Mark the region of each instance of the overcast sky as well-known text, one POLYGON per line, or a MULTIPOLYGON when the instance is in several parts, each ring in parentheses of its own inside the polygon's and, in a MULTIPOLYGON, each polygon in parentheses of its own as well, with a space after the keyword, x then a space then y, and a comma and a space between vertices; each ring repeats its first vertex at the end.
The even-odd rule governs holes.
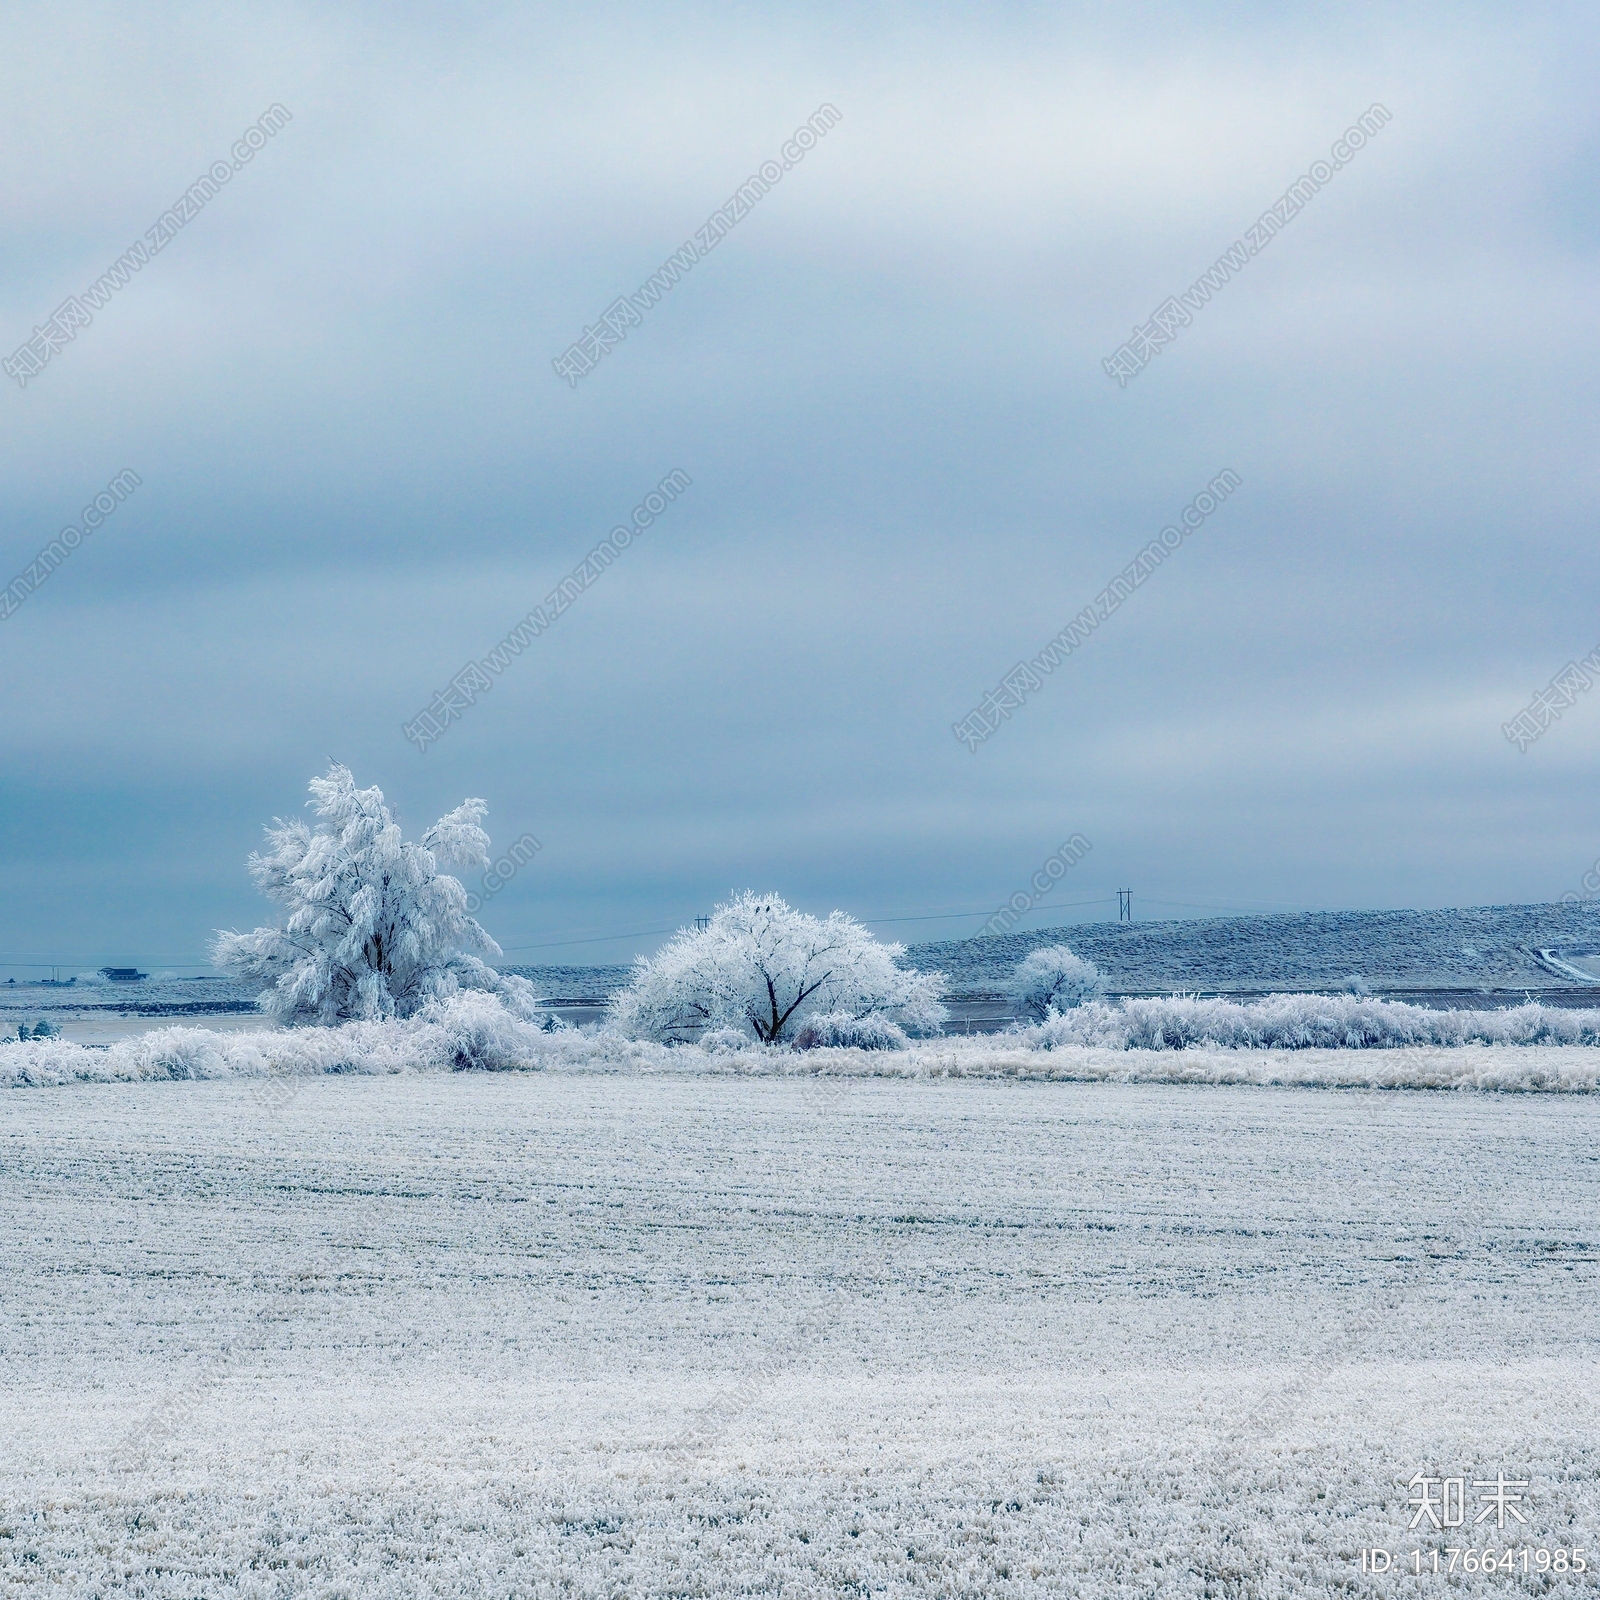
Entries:
POLYGON ((1582 696, 1524 752, 1501 729, 1565 664, 1596 646, 1596 9, 1592 7, 716 6, 81 6, 11 5, 2 18, 0 355, 8 356, 154 227, 173 235, 25 385, 1 379, 0 585, 18 575, 125 468, 141 483, 1 624, 5 961, 196 963, 213 929, 265 920, 244 859, 332 758, 383 789, 409 832, 479 795, 497 848, 530 833, 543 848, 481 917, 516 961, 623 960, 745 885, 874 919, 903 940, 969 934, 1074 832, 1093 845, 1024 926, 1109 914, 1128 885, 1140 918, 1235 910, 1533 902, 1574 890, 1599 853, 1600 692, 1582 696), (693 484, 424 752, 401 729, 468 660, 482 657, 674 468, 693 484), (951 731, 1019 660, 1037 652, 1225 467, 1242 485, 976 750, 951 731), (1188 288, 1375 103, 1391 117, 1123 389, 1101 364, 1162 302, 1188 288), (669 257, 824 104, 842 116, 574 388, 551 362, 669 257), (157 220, 215 162, 229 180, 178 226, 157 220), (229 151, 272 105, 291 115, 235 173, 229 151))

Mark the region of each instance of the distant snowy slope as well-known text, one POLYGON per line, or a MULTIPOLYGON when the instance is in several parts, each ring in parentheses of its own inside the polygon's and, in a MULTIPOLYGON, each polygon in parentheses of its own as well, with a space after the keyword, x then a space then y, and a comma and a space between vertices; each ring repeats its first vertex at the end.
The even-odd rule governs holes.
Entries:
MULTIPOLYGON (((909 947, 907 964, 948 974, 954 995, 1000 993, 1021 958, 1036 948, 1063 943, 1098 964, 1114 993, 1145 993, 1329 989, 1358 974, 1376 992, 1409 989, 1559 990, 1584 986, 1578 974, 1593 966, 1600 986, 1600 948, 1600 902, 1435 910, 1349 911, 1144 922, 1080 924, 984 938, 928 942, 909 947)), ((153 978, 140 984, 91 983, 56 989, 32 984, 0 985, 0 1016, 16 1010, 43 1016, 115 1008, 171 1015, 245 1009, 254 991, 227 981, 153 978)), ((631 969, 621 965, 504 966, 503 970, 531 978, 541 994, 579 1007, 568 1020, 585 1020, 583 1006, 598 1007, 627 982, 631 969)))
POLYGON ((1600 949, 1600 905, 1549 904, 1421 911, 1346 911, 1120 924, 1092 923, 969 940, 932 942, 911 946, 906 957, 912 965, 946 971, 956 992, 999 991, 1019 960, 1038 947, 1062 943, 1098 964, 1114 991, 1144 991, 1329 987, 1356 973, 1374 988, 1562 988, 1579 980, 1537 962, 1534 952, 1544 947, 1558 957, 1600 949))
POLYGON ((602 1004, 616 991, 628 983, 632 967, 624 965, 541 965, 537 966, 501 966, 500 971, 528 978, 541 994, 549 998, 602 1004))
POLYGON ((151 1015, 217 1014, 252 1009, 259 986, 221 978, 187 977, 154 974, 136 982, 109 982, 92 973, 74 976, 72 983, 0 982, 0 1012, 9 1024, 12 1013, 49 1016, 114 1012, 151 1015))

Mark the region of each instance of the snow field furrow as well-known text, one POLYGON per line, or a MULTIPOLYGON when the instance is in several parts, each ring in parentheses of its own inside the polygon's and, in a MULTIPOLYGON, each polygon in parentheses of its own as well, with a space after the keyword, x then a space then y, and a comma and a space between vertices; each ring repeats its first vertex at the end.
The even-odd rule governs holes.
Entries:
POLYGON ((1527 1543, 1581 1543, 1598 1533, 1599 1110, 1586 1098, 984 1082, 828 1081, 549 1073, 313 1080, 275 1109, 237 1082, 79 1086, 0 1100, 0 1195, 10 1227, 0 1266, 0 1593, 184 1595, 1160 1595, 1444 1592, 1363 1578, 1354 1551, 1406 1539, 1404 1480, 1417 1470, 1515 1471, 1535 1484, 1527 1543))

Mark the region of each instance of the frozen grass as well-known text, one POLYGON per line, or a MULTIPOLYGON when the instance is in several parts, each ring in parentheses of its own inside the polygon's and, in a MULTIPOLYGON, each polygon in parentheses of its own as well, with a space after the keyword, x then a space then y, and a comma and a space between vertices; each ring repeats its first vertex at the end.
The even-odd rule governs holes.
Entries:
POLYGON ((1437 1011, 1352 996, 1277 996, 1248 1004, 1180 998, 1087 1005, 1015 1033, 915 1041, 895 1050, 825 1047, 799 1051, 746 1046, 725 1029, 702 1048, 627 1040, 611 1030, 549 1032, 511 1015, 486 994, 464 994, 412 1021, 230 1033, 187 1027, 162 1028, 99 1050, 56 1039, 0 1044, 0 1086, 240 1077, 297 1079, 344 1074, 381 1076, 466 1070, 694 1073, 727 1076, 962 1078, 1242 1084, 1592 1093, 1600 1088, 1600 1013, 1531 1005, 1490 1012, 1437 1011))
POLYGON ((1302 1049, 1313 1048, 1384 1049, 1424 1045, 1600 1045, 1600 1010, 1551 1007, 1531 1002, 1517 1007, 1479 1011, 1434 1009, 1352 995, 1282 994, 1247 1002, 1179 996, 1129 1000, 1116 1004, 1091 1002, 1050 1019, 1025 1036, 1042 1049, 1077 1044, 1129 1049, 1181 1049, 1194 1044, 1238 1048, 1302 1049))
POLYGON ((1600 1258, 1600 1101, 979 1082, 751 1080, 552 1072, 307 1080, 285 1105, 264 1107, 247 1082, 116 1084, 0 1098, 0 1594, 279 1600, 457 1597, 971 1597, 975 1600, 1593 1593, 1586 1579, 1363 1577, 1358 1548, 1412 1549, 1403 1483, 1418 1471, 1531 1480, 1519 1545, 1593 1549, 1600 1532, 1600 1305, 1593 1278, 1600 1258))
POLYGON ((58 1039, 19 1041, 0 1046, 0 1085, 30 1086, 167 1079, 298 1077, 352 1073, 374 1075, 462 1070, 509 1070, 540 1065, 542 1032, 537 1024, 516 1017, 489 994, 466 991, 406 1021, 347 1023, 341 1026, 228 1032, 185 1026, 161 1028, 96 1049, 58 1039))

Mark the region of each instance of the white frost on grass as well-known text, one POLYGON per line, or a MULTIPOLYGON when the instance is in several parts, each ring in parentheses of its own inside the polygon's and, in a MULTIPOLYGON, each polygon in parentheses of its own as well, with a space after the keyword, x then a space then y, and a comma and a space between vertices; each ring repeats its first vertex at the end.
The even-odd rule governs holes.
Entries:
POLYGON ((552 1037, 541 1019, 517 1016, 488 993, 462 992, 406 1020, 348 1022, 340 1026, 227 1032, 179 1026, 158 1029, 97 1049, 54 1038, 0 1045, 0 1086, 41 1086, 68 1083, 327 1075, 522 1069, 539 1067, 544 1040, 552 1037))
POLYGON ((0 1087, 91 1082, 556 1069, 756 1076, 853 1076, 1298 1085, 1307 1086, 1593 1092, 1600 1087, 1600 1012, 1527 1005, 1499 1011, 1439 1011, 1352 995, 1280 995, 1249 1003, 1181 997, 1088 1003, 1011 1033, 914 1041, 863 1039, 870 1048, 849 1048, 850 1029, 810 1030, 803 1042, 817 1048, 763 1047, 724 1028, 707 1035, 703 1046, 629 1039, 613 1029, 571 1031, 528 1003, 515 1013, 490 993, 465 992, 431 1004, 415 1018, 294 1029, 229 1032, 179 1026, 157 1029, 98 1050, 57 1038, 0 1043, 0 1087))
POLYGON ((1276 994, 1248 1002, 1186 996, 1134 999, 1115 1004, 1091 1002, 1052 1017, 1022 1035, 1034 1046, 1089 1045, 1126 1049, 1182 1049, 1194 1044, 1238 1048, 1312 1049, 1316 1048, 1383 1049, 1422 1045, 1458 1046, 1471 1043, 1509 1045, 1600 1045, 1600 1010, 1552 1007, 1533 1002, 1511 1008, 1478 1011, 1433 1009, 1353 994, 1300 994, 1276 994))
POLYGON ((1363 1576, 1357 1551, 1468 1543, 1409 1531, 1406 1480, 1419 1471, 1528 1479, 1527 1522, 1472 1542, 1594 1549, 1600 1521, 1598 1101, 1035 1085, 457 1073, 427 1079, 319 1078, 280 1109, 263 1107, 246 1083, 90 1085, 74 1093, 0 1096, 0 1442, 0 1594, 197 1600, 431 1600, 436 1597, 981 1600, 1593 1595, 1593 1573, 1548 1578, 1363 1576))
POLYGON ((953 1079, 1007 1079, 1024 1082, 1223 1085, 1341 1089, 1475 1090, 1507 1092, 1593 1094, 1600 1090, 1600 1048, 1549 1046, 1420 1046, 1382 1050, 1316 1049, 1294 1050, 1206 1048, 1151 1050, 1072 1046, 1037 1051, 1005 1035, 937 1041, 896 1054, 839 1049, 792 1056, 721 1058, 715 1065, 722 1072, 846 1078, 953 1079))

